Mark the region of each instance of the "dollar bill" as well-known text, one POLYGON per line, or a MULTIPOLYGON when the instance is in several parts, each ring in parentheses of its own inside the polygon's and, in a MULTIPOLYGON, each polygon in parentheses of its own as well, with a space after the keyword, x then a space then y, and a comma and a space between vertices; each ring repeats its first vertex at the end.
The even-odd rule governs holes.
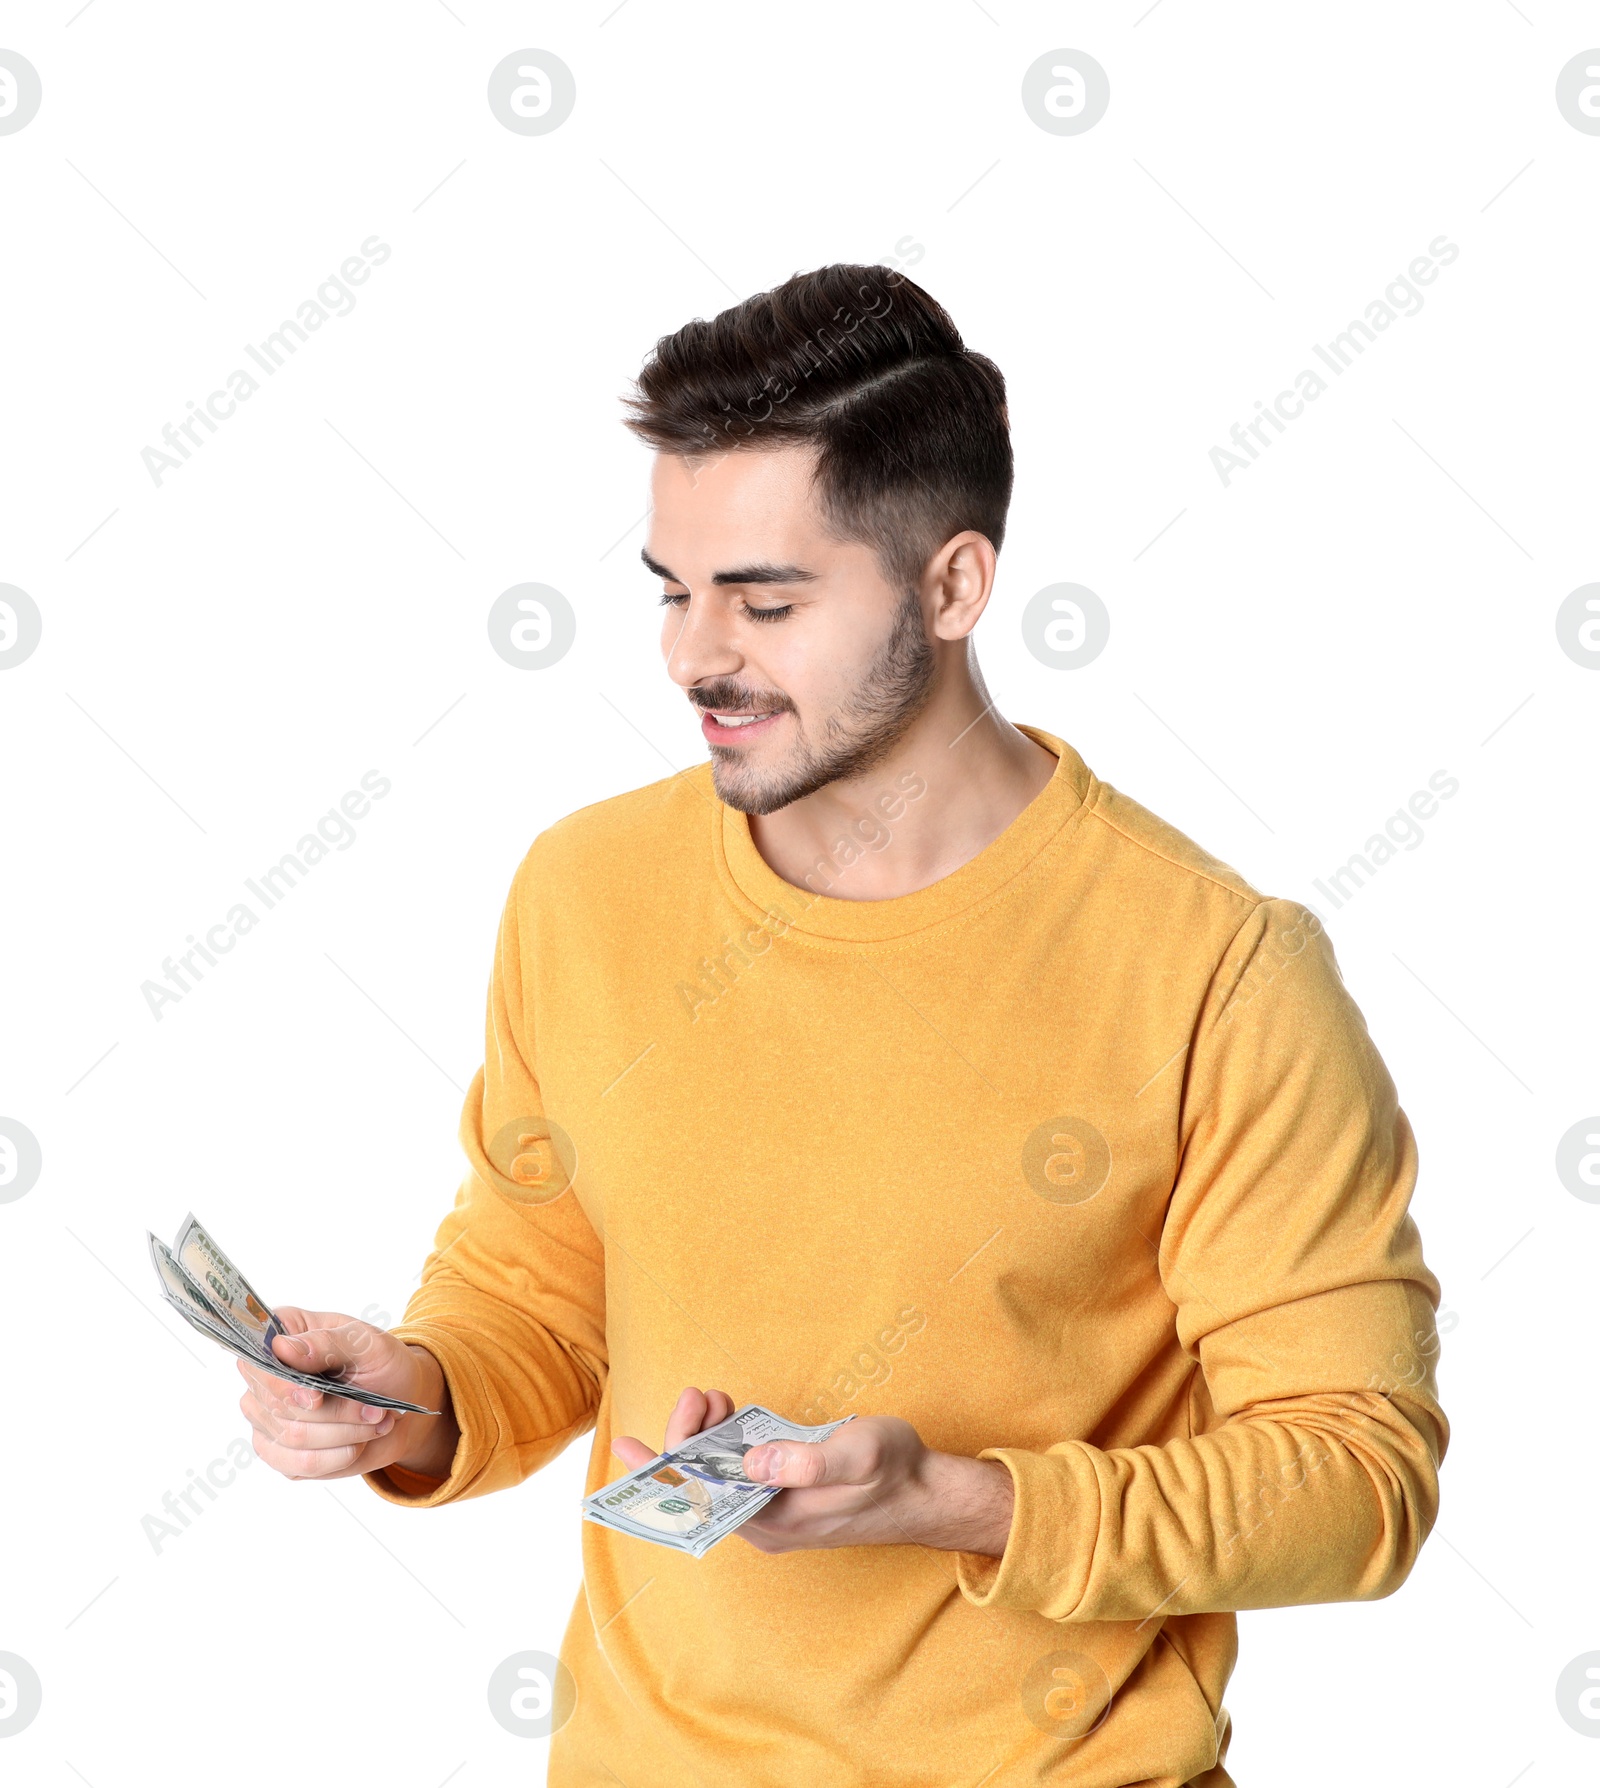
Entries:
POLYGON ((279 1360, 271 1350, 270 1338, 285 1331, 234 1265, 190 1216, 180 1232, 176 1246, 181 1250, 187 1238, 195 1250, 203 1247, 212 1272, 225 1283, 236 1283, 266 1316, 265 1323, 231 1321, 224 1305, 214 1300, 209 1272, 203 1285, 188 1271, 176 1252, 149 1233, 150 1254, 164 1300, 198 1332, 259 1369, 288 1382, 380 1408, 413 1413, 438 1413, 412 1403, 356 1387, 325 1375, 303 1373, 279 1360), (195 1236, 205 1237, 203 1244, 194 1241, 195 1236))
POLYGON ((584 1518, 613 1530, 700 1557, 781 1493, 779 1487, 753 1481, 744 1474, 743 1457, 753 1447, 775 1439, 820 1443, 854 1416, 811 1427, 792 1424, 762 1406, 751 1405, 584 1499, 584 1518))
POLYGON ((272 1338, 284 1332, 281 1324, 225 1253, 190 1212, 185 1219, 171 1251, 190 1278, 207 1292, 208 1299, 227 1324, 269 1354, 272 1338))

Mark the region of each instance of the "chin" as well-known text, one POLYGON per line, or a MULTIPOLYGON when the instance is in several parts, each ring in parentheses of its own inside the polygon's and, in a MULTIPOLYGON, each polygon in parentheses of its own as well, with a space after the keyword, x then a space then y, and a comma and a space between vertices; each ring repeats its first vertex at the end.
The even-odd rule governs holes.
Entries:
POLYGON ((730 808, 755 817, 765 816, 793 803, 811 789, 780 772, 763 773, 729 761, 733 755, 726 747, 713 747, 712 772, 714 789, 719 799, 730 808), (728 756, 718 756, 719 750, 728 756))

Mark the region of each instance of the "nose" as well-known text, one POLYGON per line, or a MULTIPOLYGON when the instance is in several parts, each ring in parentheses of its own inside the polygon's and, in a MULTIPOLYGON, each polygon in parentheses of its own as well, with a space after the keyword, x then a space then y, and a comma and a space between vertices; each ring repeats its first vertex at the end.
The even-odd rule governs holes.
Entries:
POLYGON ((663 637, 663 657, 672 680, 684 689, 714 678, 736 676, 745 662, 733 639, 733 632, 723 605, 705 601, 691 594, 686 604, 676 612, 669 610, 663 637))

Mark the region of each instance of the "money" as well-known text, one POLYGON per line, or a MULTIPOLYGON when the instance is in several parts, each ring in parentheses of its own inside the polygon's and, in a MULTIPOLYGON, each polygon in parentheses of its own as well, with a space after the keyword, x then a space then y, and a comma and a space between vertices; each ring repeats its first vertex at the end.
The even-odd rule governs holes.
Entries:
POLYGON ((285 1330, 222 1250, 190 1213, 186 1218, 171 1251, 188 1276, 207 1293, 209 1301, 231 1327, 260 1349, 269 1352, 272 1339, 285 1330))
POLYGON ((191 1214, 186 1219, 171 1250, 149 1233, 150 1254, 164 1300, 199 1333, 260 1369, 291 1383, 380 1408, 413 1413, 436 1413, 413 1403, 359 1388, 325 1375, 303 1373, 285 1364, 272 1353, 271 1340, 285 1331, 278 1319, 220 1247, 191 1214))
POLYGON ((775 1439, 820 1443, 854 1416, 812 1427, 793 1425, 764 1407, 751 1405, 584 1499, 584 1518, 618 1532, 700 1557, 780 1494, 781 1487, 754 1482, 744 1475, 743 1456, 753 1447, 775 1439))

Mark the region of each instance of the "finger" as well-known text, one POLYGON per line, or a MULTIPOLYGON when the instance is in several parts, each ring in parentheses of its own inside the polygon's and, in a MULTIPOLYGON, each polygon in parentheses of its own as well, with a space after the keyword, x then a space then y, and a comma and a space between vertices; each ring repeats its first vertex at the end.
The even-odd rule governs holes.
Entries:
POLYGON ((281 1474, 293 1479, 314 1479, 350 1475, 366 1449, 364 1445, 350 1445, 320 1450, 283 1448, 260 1432, 255 1432, 252 1443, 257 1456, 281 1474))
POLYGON ((623 1436, 614 1438, 611 1448, 612 1453, 633 1471, 650 1463, 657 1455, 643 1443, 633 1437, 623 1436))
POLYGON ((264 1405, 248 1394, 241 1402, 241 1409, 254 1430, 278 1446, 291 1451, 322 1451, 338 1447, 359 1446, 390 1433, 395 1423, 395 1412, 375 1411, 382 1419, 375 1423, 330 1420, 324 1411, 292 1412, 264 1405))
POLYGON ((690 1436, 701 1431, 707 1407, 706 1395, 695 1387, 687 1387, 681 1393, 667 1423, 663 1451, 670 1452, 690 1436))
POLYGON ((786 1488, 813 1487, 841 1480, 836 1476, 830 1476, 830 1462, 825 1453, 823 1444, 795 1442, 772 1442, 753 1449, 744 1456, 745 1473, 754 1482, 771 1484, 786 1488))
POLYGON ((707 1410, 702 1429, 717 1426, 730 1418, 734 1410, 734 1405, 730 1396, 725 1392, 714 1389, 706 1392, 707 1410))
POLYGON ((243 1359, 238 1359, 236 1363, 241 1374, 259 1398, 265 1401, 307 1408, 317 1407, 323 1399, 323 1393, 310 1387, 297 1385, 243 1359))
POLYGON ((299 1416, 337 1422, 377 1424, 387 1412, 380 1407, 338 1395, 331 1389, 327 1391, 289 1381, 240 1359, 237 1364, 258 1400, 268 1407, 299 1416))

